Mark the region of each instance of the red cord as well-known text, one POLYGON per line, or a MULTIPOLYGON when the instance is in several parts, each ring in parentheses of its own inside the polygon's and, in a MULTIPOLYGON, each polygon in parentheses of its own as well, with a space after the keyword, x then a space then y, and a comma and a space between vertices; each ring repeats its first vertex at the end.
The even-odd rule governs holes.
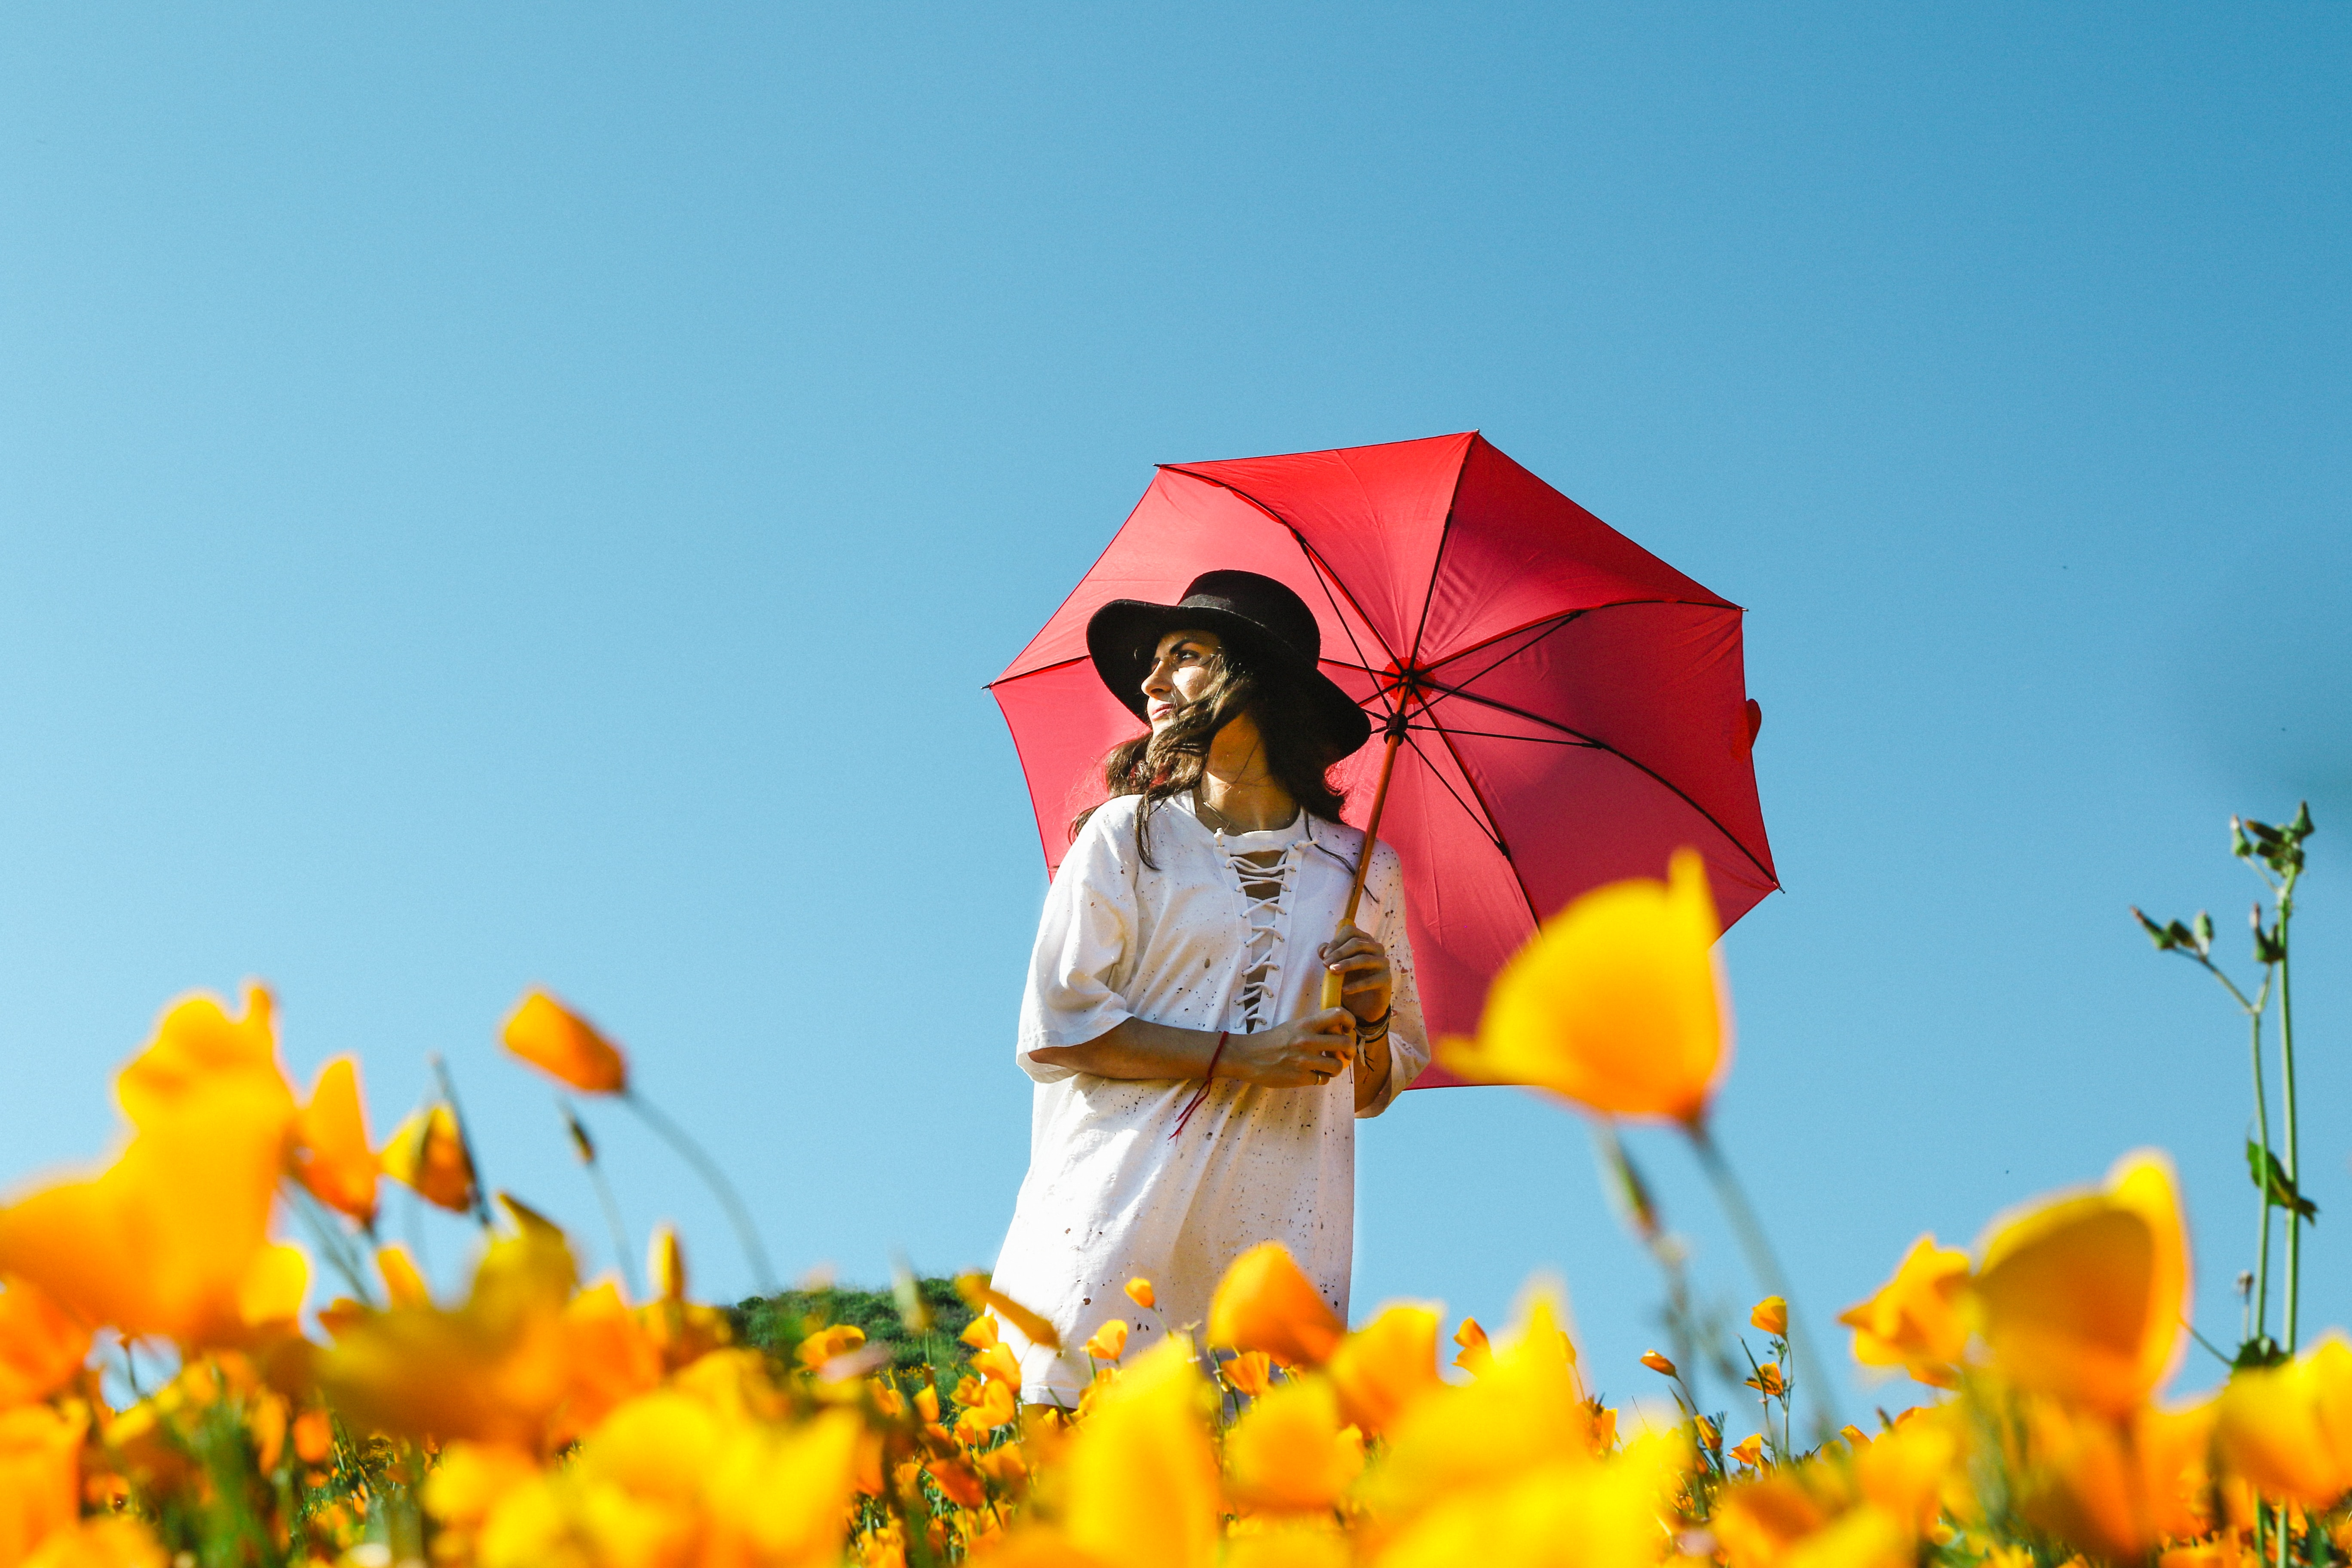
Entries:
POLYGON ((1170 1135, 1171 1140, 1181 1134, 1187 1123, 1207 1097, 1213 1080, 1213 1075, 1228 1039, 1230 1032, 1222 1030, 1205 1072, 1202 1085, 1181 1111, 1174 1130, 1170 1135))

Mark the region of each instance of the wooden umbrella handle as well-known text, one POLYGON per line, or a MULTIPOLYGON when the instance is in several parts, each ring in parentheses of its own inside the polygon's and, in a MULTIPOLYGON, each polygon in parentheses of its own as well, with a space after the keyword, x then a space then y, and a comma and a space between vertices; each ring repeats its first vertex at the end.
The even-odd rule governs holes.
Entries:
MULTIPOLYGON (((1404 735, 1402 710, 1387 725, 1383 758, 1366 828, 1364 842, 1356 865, 1348 899, 1339 924, 1343 927, 1353 923, 1359 910, 1369 866, 1374 848, 1398 751, 1404 735)), ((1344 976, 1327 968, 1323 973, 1320 1005, 1326 1010, 1342 1005, 1344 976)))

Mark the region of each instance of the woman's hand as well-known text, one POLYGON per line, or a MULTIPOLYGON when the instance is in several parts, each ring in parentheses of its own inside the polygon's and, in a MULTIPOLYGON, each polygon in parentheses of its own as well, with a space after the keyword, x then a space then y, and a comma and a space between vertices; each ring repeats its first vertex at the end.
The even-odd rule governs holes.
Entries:
POLYGON ((1359 1021, 1369 1023, 1381 1018, 1390 1010, 1393 984, 1389 958, 1384 947, 1353 923, 1342 924, 1331 941, 1317 951, 1328 970, 1344 975, 1342 997, 1346 1006, 1359 1021))
POLYGON ((1216 1075, 1265 1087, 1281 1088, 1310 1088, 1326 1086, 1346 1068, 1355 1054, 1355 1016, 1347 1006, 1320 1010, 1298 1020, 1253 1034, 1229 1036, 1216 1075))

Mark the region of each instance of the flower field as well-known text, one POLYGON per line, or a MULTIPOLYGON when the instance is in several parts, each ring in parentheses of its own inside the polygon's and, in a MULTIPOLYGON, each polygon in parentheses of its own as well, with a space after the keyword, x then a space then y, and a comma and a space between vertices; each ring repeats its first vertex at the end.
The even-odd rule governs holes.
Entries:
MULTIPOLYGON (((1025 1405, 1004 1327, 1045 1339, 1054 1330, 975 1274, 955 1282, 972 1315, 951 1359, 936 1298, 902 1280, 898 1350, 814 1310, 740 1344, 730 1314, 695 1300, 677 1237, 652 1237, 645 1285, 582 1280, 565 1235, 518 1198, 479 1191, 466 1121, 448 1091, 376 1142, 352 1059, 334 1060, 304 1093, 282 1071, 268 992, 178 1001, 113 1081, 126 1139, 102 1173, 14 1194, 0 1222, 0 1568, 437 1563, 490 1568, 773 1568, 806 1564, 1201 1565, 1831 1568, 2149 1563, 2170 1568, 2330 1563, 2352 1553, 2352 1343, 2332 1331, 2299 1347, 2298 1259, 2311 1211, 2297 1176, 2287 940, 2307 814, 2284 828, 2233 823, 2233 847, 2271 889, 2253 931, 2258 984, 2240 985, 2215 957, 2210 921, 2143 921, 2158 948, 2210 969, 2251 1019, 2261 1136, 2249 1153, 2263 1241, 2248 1285, 2248 1331, 2219 1392, 2185 1403, 2166 1397, 2186 1350, 2189 1247, 2170 1163, 2158 1152, 2126 1152, 2097 1186, 2028 1201, 1965 1248, 1920 1237, 1874 1295, 1836 1317, 1853 1358, 1916 1383, 1925 1402, 1873 1429, 1823 1430, 1807 1385, 1821 1360, 1745 1194, 1706 1128, 1729 1059, 1713 911, 1696 860, 1590 895, 1549 923, 1496 982, 1479 1037, 1443 1047, 1456 1072, 1535 1086, 1587 1112, 1660 1270, 1667 1346, 1641 1358, 1657 1397, 1610 1409, 1542 1291, 1496 1330, 1400 1304, 1350 1329, 1272 1244, 1234 1259, 1206 1321, 1130 1359, 1129 1325, 1157 1312, 1150 1280, 1083 1331, 1098 1375, 1076 1410, 1025 1405), (1763 1296, 1739 1332, 1691 1310, 1676 1258, 1611 1129, 1623 1116, 1681 1127, 1748 1246, 1763 1296), (463 1299, 436 1300, 407 1252, 375 1231, 383 1181, 482 1223, 481 1248, 463 1299), (2284 1090, 2279 1157, 2262 1071, 2273 997, 2284 1090), (1743 1439, 1706 1391, 1739 1402, 1743 1439)), ((566 1005, 534 993, 504 1025, 509 1050, 572 1091, 626 1100, 708 1166, 633 1090, 624 1053, 566 1005)))

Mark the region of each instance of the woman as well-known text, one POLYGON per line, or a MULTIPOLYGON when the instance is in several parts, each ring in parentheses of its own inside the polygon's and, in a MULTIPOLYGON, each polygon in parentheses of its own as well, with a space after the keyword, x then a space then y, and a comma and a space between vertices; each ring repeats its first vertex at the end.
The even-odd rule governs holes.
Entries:
POLYGON ((1109 799, 1081 820, 1045 902, 1021 1016, 1016 1060, 1035 1082, 1031 1163, 994 1275, 996 1289, 1051 1320, 1066 1349, 1057 1354, 1005 1331, 1022 1359, 1025 1399, 1071 1405, 1092 1373, 1079 1346, 1108 1318, 1134 1315, 1122 1287, 1138 1275, 1154 1281, 1160 1312, 1136 1324, 1139 1349, 1165 1326, 1196 1331, 1224 1267, 1244 1248, 1268 1239, 1283 1242, 1344 1321, 1351 1270, 1354 1119, 1379 1114, 1429 1059, 1405 933, 1400 864, 1392 848, 1376 847, 1356 925, 1339 924, 1364 835, 1343 824, 1327 770, 1369 738, 1366 715, 1317 668, 1320 630, 1305 602, 1273 578, 1229 570, 1198 577, 1177 605, 1117 600, 1089 620, 1088 646, 1100 678, 1150 729, 1106 759, 1109 799), (1344 1006, 1319 1005, 1325 972, 1342 974, 1344 1006))

